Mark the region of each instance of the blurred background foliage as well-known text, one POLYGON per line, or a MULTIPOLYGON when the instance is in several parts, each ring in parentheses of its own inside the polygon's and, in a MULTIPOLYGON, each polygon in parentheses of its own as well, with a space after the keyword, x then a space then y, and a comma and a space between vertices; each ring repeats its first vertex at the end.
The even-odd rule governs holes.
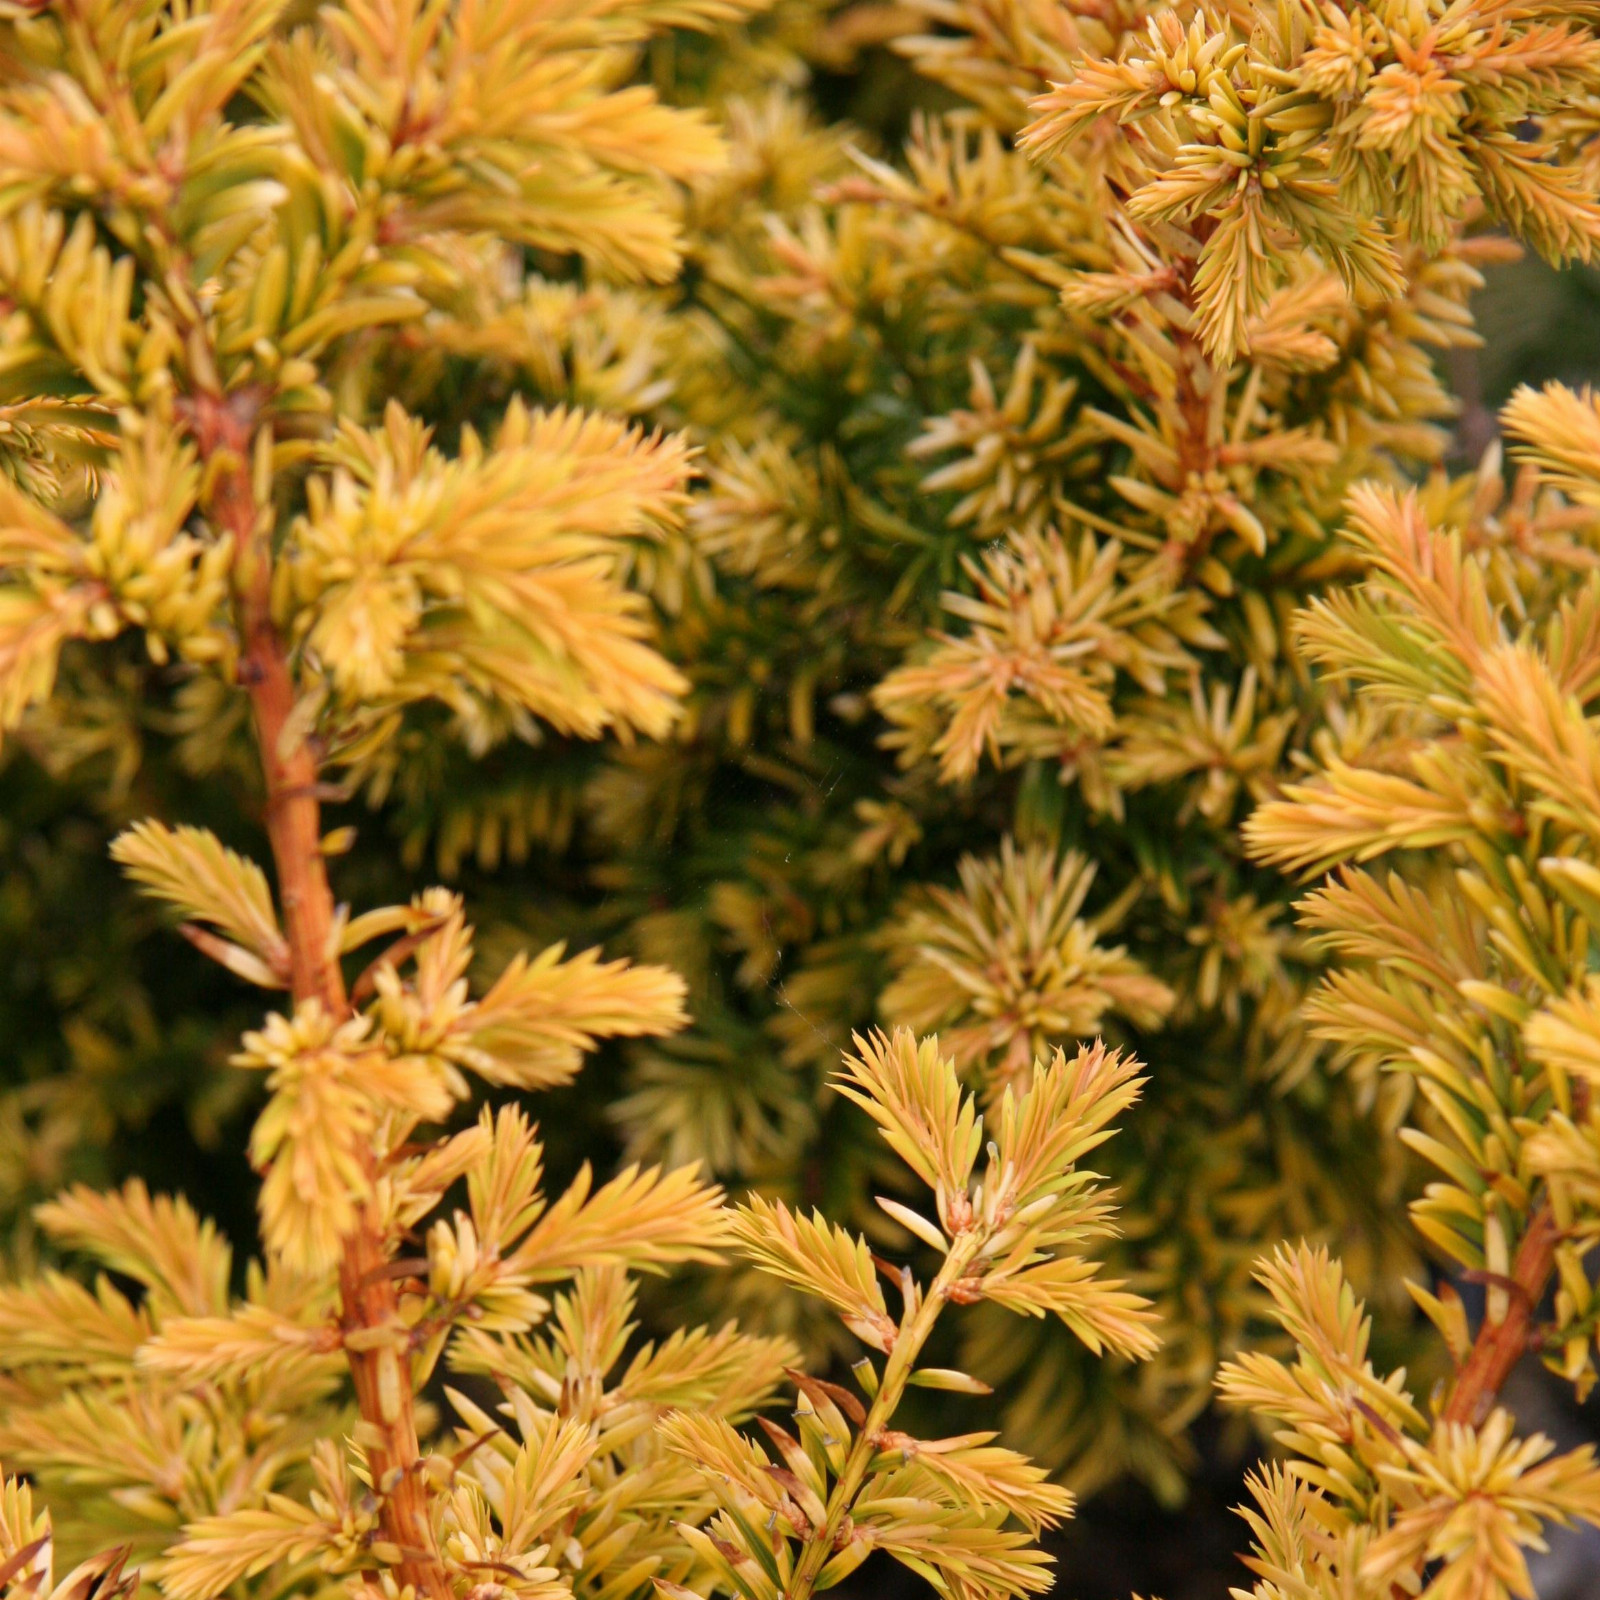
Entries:
MULTIPOLYGON (((691 267, 664 293, 598 289, 553 260, 499 301, 461 310, 457 351, 361 377, 358 388, 397 393, 445 435, 497 413, 513 394, 605 406, 693 432, 708 445, 709 493, 687 541, 640 548, 637 580, 658 602, 667 649, 694 680, 693 718, 676 745, 626 748, 509 741, 473 754, 419 732, 331 818, 355 829, 335 880, 353 901, 394 902, 443 876, 479 908, 484 958, 558 937, 670 963, 690 980, 697 1026, 677 1041, 601 1056, 574 1088, 539 1099, 553 1176, 630 1152, 707 1160, 732 1189, 761 1185, 845 1215, 869 1192, 882 1163, 858 1115, 819 1088, 850 1028, 882 1019, 889 986, 917 963, 913 885, 957 892, 959 861, 1007 836, 1085 849, 1100 882, 1051 887, 1112 935, 1121 885, 1153 882, 1194 813, 1165 790, 1110 832, 1035 760, 954 788, 886 753, 871 691, 942 618, 939 597, 990 535, 961 496, 999 495, 1003 518, 1028 515, 1027 483, 974 474, 927 485, 951 452, 910 451, 942 417, 945 442, 982 464, 986 426, 1052 483, 1089 498, 1107 470, 1106 444, 1073 441, 1071 353, 1016 377, 1038 311, 1024 285, 991 281, 972 255, 894 261, 895 237, 818 194, 859 177, 844 144, 894 162, 918 121, 962 104, 887 43, 927 21, 888 5, 826 11, 786 0, 744 34, 656 45, 640 69, 672 97, 717 104, 736 135, 734 173, 690 196, 691 267), (860 298, 835 305, 807 267, 834 250, 852 251, 860 298)), ((1366 1105, 1345 1079, 1261 1062, 1282 1044, 1253 1022, 1267 988, 1234 978, 1237 1004, 1181 1005, 1164 1032, 1133 1003, 1092 1013, 1068 1032, 1108 1024, 1156 1069, 1150 1098, 1109 1159, 1133 1202, 1128 1264, 1163 1298, 1174 1336, 1168 1361, 1109 1378, 1058 1343, 981 1334, 959 1356, 1002 1386, 1013 1441, 1046 1457, 1090 1497, 1061 1542, 1063 1595, 1223 1596, 1237 1580, 1239 1479, 1256 1446, 1244 1423, 1206 1407, 1215 1356, 1255 1312, 1245 1279, 1256 1252, 1280 1232, 1326 1230, 1379 1291, 1403 1257, 1399 1174, 1366 1105)), ((253 1233, 253 1178, 242 1156, 252 1084, 226 1064, 241 1030, 259 1019, 218 968, 164 939, 105 854, 110 837, 138 816, 184 816, 262 858, 247 749, 192 741, 194 683, 132 655, 64 666, 74 731, 45 711, 0 756, 0 1217, 16 1264, 36 1255, 30 1206, 73 1179, 184 1190, 241 1242, 253 1233), (108 671, 144 680, 139 693, 109 693, 108 671)), ((1530 258, 1487 265, 1471 304, 1484 347, 1441 352, 1440 370, 1462 404, 1448 446, 1452 466, 1469 469, 1492 438, 1493 412, 1520 381, 1590 382, 1600 370, 1600 273, 1553 270, 1530 258)), ((1204 953, 1157 912, 1114 935, 1188 999, 1205 984, 1204 953)), ((1249 798, 1228 796, 1193 846, 1237 891, 1232 961, 1250 942, 1251 883, 1215 852, 1249 798)), ((794 1303, 717 1279, 697 1292, 819 1344, 794 1303)), ((855 1592, 888 1595, 908 1580, 868 1565, 855 1592)), ((1379 1337, 1403 1354, 1409 1327, 1392 1299, 1379 1337)), ((1582 1430, 1583 1419, 1545 1414, 1548 1432, 1582 1430)))

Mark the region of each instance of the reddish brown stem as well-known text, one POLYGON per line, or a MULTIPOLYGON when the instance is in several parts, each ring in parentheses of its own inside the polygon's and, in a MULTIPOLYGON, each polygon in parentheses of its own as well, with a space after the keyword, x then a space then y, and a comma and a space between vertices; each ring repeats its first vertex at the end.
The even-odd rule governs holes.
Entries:
MULTIPOLYGON (((1516 1364, 1529 1347, 1537 1310, 1554 1269, 1554 1250, 1561 1233, 1547 1204, 1537 1208, 1517 1251, 1507 1291, 1510 1301, 1505 1318, 1492 1322, 1486 1314, 1441 1415, 1441 1420, 1476 1427, 1482 1423, 1516 1364)), ((1399 1581, 1391 1586, 1390 1600, 1414 1600, 1411 1591, 1399 1581)))
POLYGON ((1483 1320, 1442 1414, 1442 1420, 1476 1426, 1483 1421, 1511 1372, 1529 1346, 1538 1307, 1555 1269, 1555 1247, 1561 1234, 1548 1204, 1537 1208, 1519 1246, 1512 1267, 1508 1310, 1499 1321, 1483 1320))
MULTIPOLYGON (((288 648, 272 617, 270 529, 263 527, 252 485, 250 463, 258 402, 247 396, 201 396, 192 404, 192 424, 201 452, 217 469, 209 505, 213 519, 234 538, 241 651, 239 678, 250 698, 266 787, 266 819, 291 957, 291 990, 296 1004, 316 1000, 336 1019, 348 1015, 350 1005, 334 942, 335 906, 320 845, 319 774, 307 741, 286 735, 296 698, 288 648)), ((398 1583, 431 1600, 447 1600, 452 1591, 434 1537, 420 1461, 408 1360, 408 1332, 400 1318, 396 1283, 388 1273, 389 1240, 365 1213, 355 1232, 345 1240, 339 1274, 343 1331, 393 1335, 346 1349, 361 1417, 368 1426, 368 1465, 380 1496, 382 1537, 399 1553, 393 1570, 398 1583)))

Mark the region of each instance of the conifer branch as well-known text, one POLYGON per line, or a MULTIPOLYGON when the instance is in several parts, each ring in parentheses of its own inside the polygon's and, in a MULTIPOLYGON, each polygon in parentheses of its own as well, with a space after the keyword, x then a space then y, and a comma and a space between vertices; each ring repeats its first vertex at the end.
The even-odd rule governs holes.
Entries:
POLYGON ((875 1457, 894 1447, 886 1435, 923 1349, 940 1316, 952 1300, 952 1292, 969 1271, 983 1237, 975 1228, 955 1238, 934 1279, 906 1310, 879 1378, 879 1386, 829 1494, 825 1520, 806 1539, 782 1600, 810 1600, 823 1566, 843 1548, 846 1524, 875 1457))
MULTIPOLYGON (((217 521, 233 538, 241 651, 237 674, 250 699, 266 792, 265 821, 276 867, 291 964, 291 995, 297 1005, 313 1001, 341 1022, 350 1011, 336 945, 334 903, 321 844, 319 773, 308 737, 291 729, 297 697, 288 652, 271 614, 273 551, 251 482, 257 439, 257 397, 247 393, 225 398, 202 394, 193 401, 193 425, 202 456, 216 472, 211 505, 217 521)), ((416 1427, 408 1331, 401 1321, 395 1280, 387 1271, 392 1250, 370 1209, 361 1207, 353 1231, 344 1239, 339 1267, 340 1325, 361 1417, 371 1434, 368 1458, 385 1539, 398 1553, 396 1578, 430 1600, 451 1600, 449 1576, 439 1557, 416 1427)))
MULTIPOLYGON (((1517 1363, 1535 1348, 1586 1395, 1596 1379, 1589 1255, 1596 1243, 1600 1127, 1590 1106, 1600 1063, 1592 966, 1594 773, 1600 769, 1594 689, 1570 620, 1593 605, 1592 588, 1532 561, 1495 572, 1494 529, 1435 529, 1418 498, 1360 487, 1351 498, 1351 538, 1365 577, 1358 593, 1316 606, 1303 623, 1307 648, 1337 682, 1371 686, 1402 759, 1395 764, 1371 741, 1344 756, 1325 750, 1313 779, 1260 807, 1245 831, 1260 856, 1338 873, 1300 906, 1307 923, 1348 966, 1330 974, 1309 1008, 1316 1028, 1352 1056, 1415 1079, 1423 1101, 1399 1136, 1441 1174, 1411 1206, 1418 1231, 1487 1292, 1475 1335, 1456 1292, 1408 1286, 1456 1360, 1456 1377, 1430 1427, 1373 1388, 1337 1276, 1302 1259, 1297 1283, 1275 1263, 1272 1290, 1301 1354, 1296 1372, 1253 1355, 1224 1370, 1224 1392, 1281 1423, 1305 1473, 1331 1458, 1311 1434, 1309 1407, 1289 1393, 1338 1346, 1345 1365, 1333 1377, 1369 1426, 1351 1424, 1349 1449, 1394 1501, 1382 1505, 1323 1480, 1324 1505, 1298 1507, 1286 1520, 1290 1532, 1335 1506, 1338 1523, 1367 1542, 1361 1558, 1303 1557, 1315 1571, 1354 1573, 1399 1595, 1471 1586, 1494 1596, 1529 1591, 1521 1548, 1537 1541, 1540 1521, 1600 1520, 1600 1481, 1589 1449, 1556 1456, 1541 1435, 1519 1440, 1498 1396, 1517 1363), (1468 1498, 1475 1504, 1472 1536, 1457 1540, 1445 1525, 1468 1498), (1372 858, 1406 849, 1379 878, 1372 858), (1409 851, 1432 844, 1448 863, 1409 851)), ((1506 418, 1537 468, 1581 504, 1600 475, 1600 455, 1572 447, 1593 429, 1593 404, 1555 390, 1519 396, 1506 418)), ((1570 516, 1566 502, 1522 494, 1523 513, 1555 529, 1570 516)), ((1284 1538, 1261 1527, 1254 1566, 1270 1578, 1284 1538)), ((1270 1512, 1276 1491, 1261 1483, 1255 1497, 1270 1512)))
POLYGON ((286 645, 271 616, 272 550, 252 486, 261 398, 247 390, 228 398, 200 393, 192 401, 192 424, 202 456, 216 472, 210 505, 218 523, 233 539, 238 622, 242 648, 236 673, 251 703, 266 790, 265 823, 273 852, 291 956, 291 992, 297 1002, 314 999, 333 1017, 342 1019, 348 1007, 333 940, 334 903, 321 846, 317 764, 305 734, 289 735, 297 697, 286 645))
POLYGON ((1533 1211, 1513 1261, 1505 1312, 1499 1319, 1486 1312, 1466 1360, 1462 1363, 1441 1415, 1444 1421, 1477 1427, 1484 1421, 1515 1366, 1535 1343, 1538 1311, 1556 1267, 1555 1248, 1562 1234, 1548 1201, 1533 1211))

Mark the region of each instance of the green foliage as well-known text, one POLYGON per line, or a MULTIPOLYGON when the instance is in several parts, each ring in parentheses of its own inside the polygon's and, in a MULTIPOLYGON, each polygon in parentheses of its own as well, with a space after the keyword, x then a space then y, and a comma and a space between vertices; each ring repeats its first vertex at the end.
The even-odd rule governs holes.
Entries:
MULTIPOLYGON (((1334 532, 1357 481, 1398 482, 1441 461, 1452 404, 1433 368, 1437 353, 1474 342, 1466 300, 1508 245, 1485 230, 1466 89, 1424 146, 1375 143, 1340 96, 1397 94, 1421 18, 1367 10, 1346 51, 1353 89, 1327 77, 1344 21, 1308 11, 1067 13, 942 6, 894 47, 970 104, 917 118, 902 150, 864 155, 784 92, 728 104, 734 175, 695 186, 690 240, 699 271, 663 320, 673 396, 656 414, 687 421, 706 440, 708 491, 692 510, 681 578, 643 571, 665 615, 665 647, 693 685, 673 749, 620 752, 591 778, 578 840, 613 925, 689 978, 697 1040, 636 1051, 619 1116, 630 1153, 702 1157, 726 1177, 868 1217, 877 1159, 817 1094, 819 1080, 862 1017, 938 1030, 989 1095, 1040 1051, 1106 1030, 1152 1065, 1150 1094, 1110 1164, 1129 1209, 1121 1263, 1162 1306, 1172 1333, 1150 1367, 1088 1364, 1070 1342, 973 1318, 957 1360, 1001 1385, 1010 1425, 1084 1489, 1131 1468, 1172 1498, 1181 1493, 1186 1421, 1206 1405, 1216 1360, 1246 1333, 1258 1253, 1283 1236, 1336 1238, 1390 1311, 1415 1249, 1395 1222, 1405 1167, 1365 1086, 1323 1072, 1301 1010, 1319 961, 1292 923, 1290 886, 1242 852, 1238 824, 1306 758, 1328 723, 1328 701, 1290 637, 1294 612, 1353 570, 1334 532), (1467 227, 1423 201, 1450 173, 1467 227), (1182 205, 1155 201, 1190 174, 1182 205)), ((1559 103, 1556 79, 1529 78, 1501 100, 1487 27, 1471 94, 1506 128, 1559 103)), ((1551 44, 1580 75, 1589 49, 1562 19, 1505 25, 1551 44)), ((1579 187, 1575 143, 1543 170, 1579 187)))
MULTIPOLYGON (((506 1096, 564 1087, 604 1040, 669 1035, 686 1025, 684 981, 667 969, 550 944, 483 977, 459 895, 432 887, 354 912, 334 899, 329 866, 350 843, 321 813, 326 800, 394 785, 414 739, 481 752, 507 740, 664 738, 689 684, 658 650, 634 567, 682 538, 692 451, 686 439, 572 405, 506 400, 492 427, 462 414, 437 431, 382 392, 418 349, 454 354, 462 301, 520 275, 537 296, 527 251, 601 279, 667 279, 680 265, 677 181, 708 177, 726 158, 710 122, 631 81, 635 47, 662 31, 730 20, 730 6, 327 8, 306 19, 254 0, 197 10, 114 3, 0 18, 0 269, 13 386, 60 445, 35 439, 0 485, 0 726, 51 743, 83 718, 71 672, 89 647, 140 642, 178 718, 191 768, 223 762, 254 788, 274 873, 203 826, 148 818, 119 832, 109 853, 205 957, 285 1003, 244 1036, 230 1066, 262 1083, 250 1138, 261 1254, 236 1273, 231 1246, 184 1199, 76 1185, 34 1211, 54 1252, 84 1271, 20 1273, 0 1289, 0 1453, 59 1504, 54 1522, 9 1478, 0 1510, 0 1584, 79 1600, 153 1585, 174 1600, 232 1593, 613 1600, 725 1581, 750 1596, 768 1568, 798 1600, 883 1547, 955 1594, 1021 1595, 1047 1582, 1035 1536, 1070 1510, 1070 1495, 989 1433, 923 1442, 891 1425, 908 1383, 982 1390, 976 1379, 916 1362, 946 1306, 979 1302, 1062 1322, 1094 1349, 1134 1359, 1154 1349, 1148 1305, 1083 1252, 1110 1231, 1100 1180, 1077 1164, 1134 1098, 1133 1063, 1099 1046, 1039 1067, 1026 1091, 1001 1096, 986 1175, 969 1187, 982 1131, 951 1063, 907 1034, 867 1041, 845 1079, 919 1171, 936 1165, 943 1265, 926 1286, 900 1268, 901 1317, 891 1319, 866 1241, 759 1199, 731 1212, 694 1162, 549 1183, 537 1128, 506 1096), (764 1271, 811 1291, 885 1356, 831 1483, 808 1498, 796 1443, 777 1429, 795 1558, 752 1530, 730 1566, 719 1480, 684 1429, 728 1433, 768 1401, 799 1354, 785 1338, 698 1327, 636 1341, 634 1277, 716 1260, 733 1243, 764 1271), (55 1547, 96 1552, 115 1541, 55 1588, 55 1547)), ((140 765, 127 758, 102 803, 118 810, 140 765)), ((157 699, 138 675, 123 687, 135 721, 157 699)))
POLYGON ((1524 1549, 1541 1547, 1544 1523, 1600 1522, 1600 1479, 1589 1448, 1559 1456, 1542 1436, 1521 1440, 1495 1397, 1518 1358, 1533 1348, 1584 1397, 1594 1387, 1596 1322, 1588 1259, 1596 1243, 1600 1126, 1591 1104, 1598 1057, 1594 977, 1597 726, 1589 710, 1600 691, 1593 542, 1600 503, 1600 412, 1592 394, 1521 389, 1502 417, 1524 469, 1509 497, 1488 464, 1475 483, 1435 485, 1424 495, 1365 487, 1352 497, 1349 543, 1364 569, 1361 584, 1302 613, 1300 639, 1336 697, 1353 696, 1340 740, 1323 739, 1312 774, 1251 817, 1244 834, 1259 856, 1329 875, 1297 908, 1337 964, 1305 1008, 1307 1019, 1364 1080, 1385 1073, 1401 1086, 1398 1136, 1437 1173, 1411 1203, 1411 1220, 1439 1257, 1486 1286, 1484 1318, 1474 1334, 1454 1287, 1410 1287, 1457 1368, 1430 1419, 1403 1392, 1404 1373, 1380 1381, 1365 1358, 1367 1323, 1326 1255, 1281 1255, 1262 1276, 1299 1351, 1295 1367, 1252 1353, 1223 1370, 1223 1392, 1278 1424, 1290 1467, 1255 1481, 1258 1596, 1383 1592, 1396 1584, 1437 1597, 1531 1595, 1524 1549))
POLYGON ((346 1588, 361 1596, 810 1599, 882 1549, 954 1600, 1043 1591, 1042 1533, 1084 1492, 1130 1471, 1176 1499, 1214 1383, 1276 1425, 1290 1464, 1257 1477, 1258 1595, 1521 1595, 1540 1526, 1600 1510, 1591 1463, 1522 1439, 1493 1401, 1512 1359, 1536 1342, 1581 1390, 1592 1381, 1597 1005, 1589 980, 1600 769, 1590 748, 1600 427, 1589 396, 1525 393, 1506 418, 1530 460, 1517 481, 1448 478, 1439 353, 1474 343, 1468 300, 1515 234, 1552 261, 1591 258, 1600 49, 1588 16, 1557 5, 933 5, 600 4, 51 0, 0 14, 0 708, 10 783, 43 818, 2 929, 61 882, 104 895, 102 844, 201 956, 286 1001, 265 1019, 147 966, 121 909, 50 997, 61 1021, 0 1105, 1 1201, 15 1210, 96 1168, 95 1146, 181 1097, 196 1138, 250 1129, 261 1259, 238 1267, 216 1228, 144 1187, 74 1188, 33 1214, 54 1265, 0 1288, 0 1453, 58 1502, 49 1530, 14 1484, 0 1512, 6 1584, 51 1589, 53 1549, 132 1545, 143 1580, 108 1562, 62 1580, 73 1600, 144 1581, 180 1600, 346 1588), (931 83, 904 139, 828 126, 807 86, 875 41, 931 83), (1370 1363, 1358 1287, 1405 1343, 1414 1299, 1461 1368, 1430 1416, 1370 1363), (637 1328, 634 1278, 681 1267, 746 1326, 637 1328), (1038 1465, 983 1432, 918 1439, 912 1388, 986 1396, 1038 1465), (622 1172, 593 1098, 555 1100, 553 1167, 517 1096, 559 1094, 597 1053, 622 1172), (1476 1332, 1447 1284, 1401 1291, 1425 1254, 1482 1278, 1489 1306, 1476 1332), (1262 1280, 1298 1356, 1251 1352, 1262 1280), (465 879, 489 917, 479 939, 456 892, 414 882, 425 863, 465 879), (790 1379, 797 1430, 741 1431, 790 1379), (809 1372, 863 1342, 857 1392, 809 1372), (1284 871, 1335 874, 1298 908, 1284 871))

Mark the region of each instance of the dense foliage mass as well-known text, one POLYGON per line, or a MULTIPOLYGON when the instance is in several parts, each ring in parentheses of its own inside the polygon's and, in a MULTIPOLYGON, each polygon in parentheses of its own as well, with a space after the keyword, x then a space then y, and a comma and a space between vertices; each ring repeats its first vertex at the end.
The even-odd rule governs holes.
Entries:
POLYGON ((953 1600, 1039 1593, 1072 1493, 1129 1472, 1180 1495, 1191 1423, 1216 1389, 1278 1433, 1249 1517, 1259 1600, 1520 1596, 1544 1525, 1600 1517, 1600 1467, 1518 1431, 1498 1392, 1530 1349, 1587 1393, 1600 1318, 1587 1258, 1600 1237, 1600 1002, 1589 974, 1600 899, 1600 407, 1572 390, 1523 391, 1505 417, 1522 471, 1448 477, 1438 352, 1468 343, 1479 268, 1524 243, 1557 263, 1595 251, 1600 44, 1588 13, 1559 3, 1078 7, 941 0, 828 14, 794 0, 752 17, 740 0, 432 0, 427 4, 57 0, 0 8, 0 715, 9 739, 8 934, 46 924, 10 983, 19 1079, 0 1105, 0 1195, 16 1218, 0 1313, 0 1458, 0 1582, 22 1594, 288 1595, 809 1599, 885 1551, 953 1600), (106 1182, 141 1124, 181 1101, 195 1144, 225 1144, 246 1116, 257 1203, 247 1263, 190 1201, 106 1182), (853 141, 807 101, 807 76, 885 42, 929 84, 908 135, 853 141), (1374 1365, 1360 1287, 1437 1385, 1425 1404, 1374 1365), (960 1395, 1041 1459, 954 1428, 910 1390, 960 1395), (100 855, 194 947, 184 967, 158 955, 100 855), (481 954, 458 892, 417 881, 425 866, 478 890, 489 918, 481 954), (596 1051, 610 1103, 563 1091, 596 1051), (1485 1287, 1479 1319, 1422 1256, 1485 1287), (637 1278, 694 1269, 641 1312, 637 1278), (241 984, 284 995, 263 1021, 241 984))

